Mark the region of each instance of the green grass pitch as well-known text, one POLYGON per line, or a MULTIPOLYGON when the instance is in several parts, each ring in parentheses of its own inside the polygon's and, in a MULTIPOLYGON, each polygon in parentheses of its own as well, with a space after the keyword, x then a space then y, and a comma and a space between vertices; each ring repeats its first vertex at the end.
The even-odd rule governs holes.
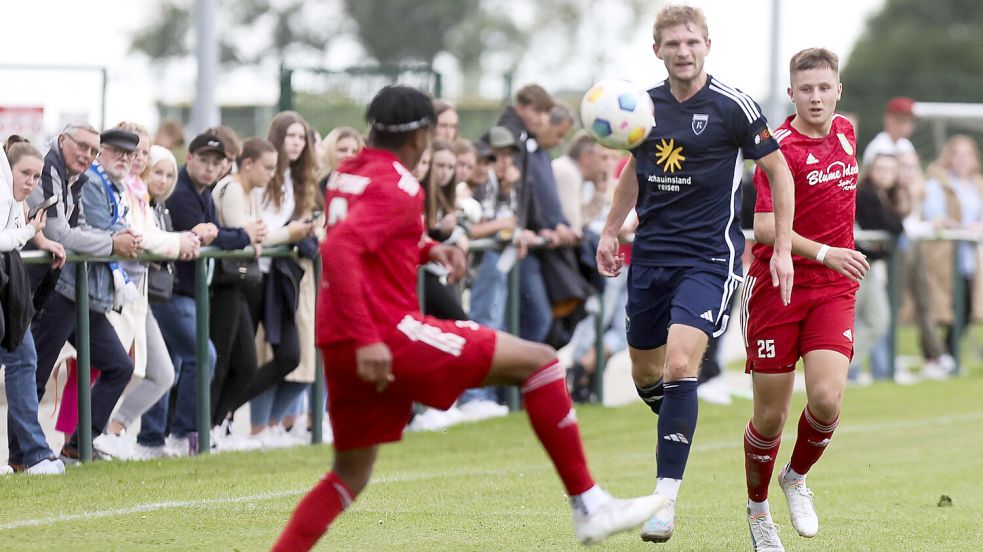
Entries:
MULTIPOLYGON (((811 540, 798 537, 790 525, 784 498, 773 481, 771 492, 772 511, 788 551, 983 551, 983 373, 976 368, 968 377, 904 387, 887 384, 848 389, 841 423, 825 456, 809 476, 821 522, 820 534, 811 540), (938 506, 943 494, 951 497, 952 506, 938 506)), ((303 492, 327 469, 332 452, 327 446, 268 452, 221 454, 199 458, 135 463, 100 463, 73 469, 66 477, 40 478, 13 476, 0 479, 0 551, 267 550, 303 492)), ((576 550, 569 510, 561 486, 522 413, 502 419, 454 427, 442 434, 409 434, 402 443, 384 448, 370 487, 321 541, 318 550, 576 550)), ((752 406, 746 399, 725 407, 701 405, 700 420, 678 506, 676 535, 666 545, 643 544, 635 532, 615 537, 598 550, 734 551, 751 549, 744 514, 745 495, 741 436, 752 406)), ((655 479, 654 452, 657 419, 641 404, 620 408, 580 407, 578 413, 592 469, 599 482, 614 494, 625 496, 651 492, 655 479)), ((778 462, 787 461, 804 396, 796 395, 778 462)))

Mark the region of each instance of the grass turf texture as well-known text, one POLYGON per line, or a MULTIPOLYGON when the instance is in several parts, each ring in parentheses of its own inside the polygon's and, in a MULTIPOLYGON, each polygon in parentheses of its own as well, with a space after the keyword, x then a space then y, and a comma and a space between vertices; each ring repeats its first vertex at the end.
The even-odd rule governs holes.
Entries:
MULTIPOLYGON (((798 537, 791 528, 783 494, 772 481, 770 501, 788 551, 861 551, 980 550, 983 539, 983 480, 983 372, 976 366, 968 377, 907 387, 888 384, 848 389, 841 424, 826 454, 809 478, 821 520, 820 534, 811 540, 798 537), (937 506, 942 495, 952 497, 952 507, 937 506)), ((99 463, 72 469, 67 476, 43 478, 16 476, 0 478, 0 550, 268 550, 299 498, 329 466, 330 447, 302 447, 282 451, 224 454, 192 459, 122 463, 99 463)), ((343 514, 318 546, 324 550, 577 550, 562 488, 522 413, 493 421, 459 426, 439 434, 409 434, 403 443, 384 448, 371 485, 352 510, 343 514)), ((727 407, 701 405, 700 420, 677 515, 677 533, 667 545, 642 544, 635 532, 613 538, 601 550, 750 550, 744 511, 742 432, 750 413, 750 401, 739 400, 727 407)), ((649 493, 653 487, 656 419, 643 405, 620 408, 580 407, 578 413, 592 468, 599 482, 614 494, 625 496, 649 493)), ((787 462, 804 396, 796 395, 778 462, 787 462)))

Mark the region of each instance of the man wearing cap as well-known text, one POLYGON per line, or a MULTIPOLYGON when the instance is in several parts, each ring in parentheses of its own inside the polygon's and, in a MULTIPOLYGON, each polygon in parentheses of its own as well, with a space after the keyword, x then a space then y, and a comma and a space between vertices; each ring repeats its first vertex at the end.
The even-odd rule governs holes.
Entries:
MULTIPOLYGON (((195 289, 195 266, 192 261, 176 262, 176 281, 170 302, 151 305, 174 362, 177 379, 173 412, 170 426, 171 437, 165 442, 170 393, 166 393, 142 418, 138 441, 145 446, 159 446, 167 444, 169 454, 185 455, 194 450, 197 424, 197 355, 195 289)), ((198 235, 203 245, 214 245, 225 250, 243 249, 251 243, 255 234, 265 234, 265 226, 260 222, 251 223, 244 228, 223 228, 218 225, 211 193, 212 187, 218 179, 227 156, 224 142, 216 135, 206 132, 195 137, 189 145, 186 165, 180 169, 174 191, 167 201, 174 232, 190 231, 198 235)), ((214 366, 215 352, 210 346, 210 373, 214 366)))
MULTIPOLYGON (((133 363, 105 314, 118 304, 127 280, 124 270, 116 263, 90 263, 87 268, 89 299, 89 326, 92 363, 101 370, 91 393, 91 429, 94 438, 104 431, 111 414, 133 372, 133 363)), ((140 237, 127 229, 121 199, 124 188, 123 178, 128 174, 139 138, 136 134, 122 129, 110 129, 100 135, 101 148, 98 156, 85 173, 86 179, 80 190, 80 214, 76 223, 109 236, 120 236, 113 241, 120 244, 112 252, 118 255, 137 256, 142 250, 140 237)), ((76 272, 74 263, 68 263, 60 275, 53 294, 34 328, 35 341, 42 346, 38 353, 38 388, 41 395, 62 347, 76 332, 76 306, 75 302, 76 272)), ((62 461, 69 462, 78 461, 79 438, 77 430, 66 442, 61 453, 62 461)))
POLYGON ((883 129, 867 146, 864 151, 862 161, 865 167, 878 155, 890 155, 897 156, 915 153, 915 148, 909 139, 914 129, 914 100, 906 97, 894 97, 887 102, 883 118, 883 129))

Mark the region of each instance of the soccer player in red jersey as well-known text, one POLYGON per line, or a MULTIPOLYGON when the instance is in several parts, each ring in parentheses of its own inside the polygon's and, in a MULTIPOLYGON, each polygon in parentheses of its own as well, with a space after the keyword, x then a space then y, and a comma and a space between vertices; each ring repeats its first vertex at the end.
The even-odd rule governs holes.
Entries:
POLYGON ((745 284, 743 320, 748 371, 753 375, 754 411, 744 436, 746 474, 749 499, 748 519, 755 552, 784 551, 769 510, 767 493, 791 399, 796 361, 803 357, 808 401, 798 423, 798 432, 790 463, 780 471, 778 481, 787 499, 793 526, 800 535, 811 538, 818 530, 818 522, 805 476, 822 454, 836 428, 849 365, 853 352, 853 329, 857 286, 869 268, 866 258, 854 249, 853 236, 858 168, 854 130, 849 120, 833 112, 843 89, 839 81, 837 56, 826 49, 808 48, 791 57, 789 95, 797 110, 774 133, 793 175, 795 186, 795 211, 792 242, 796 292, 789 306, 784 306, 777 289, 759 282, 768 280, 775 226, 768 177, 759 170, 754 175, 756 190, 754 259, 745 284))
POLYGON ((420 314, 416 292, 417 268, 421 262, 440 261, 459 279, 464 270, 464 253, 455 247, 437 244, 425 238, 423 219, 424 191, 408 167, 415 167, 429 145, 436 117, 429 97, 414 89, 400 86, 384 87, 371 102, 366 116, 371 127, 366 148, 355 157, 344 161, 327 183, 328 234, 321 248, 324 268, 317 308, 317 343, 324 358, 335 452, 332 468, 301 501, 273 549, 279 551, 309 550, 332 522, 367 486, 380 444, 400 440, 414 401, 447 410, 465 389, 490 385, 520 385, 532 427, 551 459, 571 500, 576 537, 584 544, 599 542, 609 535, 638 526, 665 504, 663 497, 649 496, 628 500, 615 499, 599 487, 590 476, 563 371, 552 348, 492 330, 469 321, 445 321, 420 314))

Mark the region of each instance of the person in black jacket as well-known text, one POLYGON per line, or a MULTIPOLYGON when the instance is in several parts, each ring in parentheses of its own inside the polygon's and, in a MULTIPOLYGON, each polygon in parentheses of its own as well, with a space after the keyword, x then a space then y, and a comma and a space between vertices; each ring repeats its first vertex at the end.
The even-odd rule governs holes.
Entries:
MULTIPOLYGON (((872 267, 861 282, 857 294, 855 333, 855 351, 850 375, 854 382, 859 378, 859 370, 869 355, 871 358, 871 373, 874 379, 892 378, 885 358, 886 337, 890 327, 890 301, 887 290, 887 260, 896 244, 892 242, 858 242, 858 249, 866 255, 872 267)), ((858 184, 857 197, 856 222, 859 229, 887 231, 896 237, 903 235, 903 219, 909 207, 903 191, 898 185, 898 162, 894 155, 877 155, 867 166, 858 184)))

